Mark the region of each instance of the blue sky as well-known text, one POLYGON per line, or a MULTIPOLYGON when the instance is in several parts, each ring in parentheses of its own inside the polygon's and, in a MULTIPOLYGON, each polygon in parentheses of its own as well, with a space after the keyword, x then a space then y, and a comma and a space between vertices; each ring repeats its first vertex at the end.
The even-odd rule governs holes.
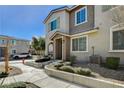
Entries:
POLYGON ((0 34, 11 36, 13 36, 19 38, 31 40, 32 38, 32 36, 44 36, 45 34, 45 27, 43 23, 43 21, 48 14, 51 10, 62 6, 56 6, 52 5, 50 6, 46 5, 34 6, 36 5, 28 6, 30 5, 26 6, 14 6, 10 5, 12 6, 0 6, 0 34))

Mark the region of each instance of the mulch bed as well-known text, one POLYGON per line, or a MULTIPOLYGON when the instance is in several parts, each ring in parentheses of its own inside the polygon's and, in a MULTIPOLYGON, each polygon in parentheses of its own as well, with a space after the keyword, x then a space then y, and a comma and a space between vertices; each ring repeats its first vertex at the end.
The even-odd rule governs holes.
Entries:
MULTIPOLYGON (((18 68, 13 66, 9 66, 10 70, 9 71, 9 75, 7 76, 12 76, 22 74, 22 73, 21 69, 18 68)), ((0 65, 0 72, 5 72, 5 66, 4 65, 0 65)))

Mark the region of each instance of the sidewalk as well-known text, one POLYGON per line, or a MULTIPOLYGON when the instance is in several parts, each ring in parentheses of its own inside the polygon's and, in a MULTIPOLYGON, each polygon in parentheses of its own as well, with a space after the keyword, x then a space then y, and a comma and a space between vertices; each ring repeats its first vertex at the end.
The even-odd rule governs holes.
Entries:
POLYGON ((30 82, 42 88, 85 88, 85 87, 75 84, 65 81, 55 78, 49 76, 45 73, 43 69, 37 69, 32 67, 26 66, 20 63, 16 64, 10 64, 13 66, 20 68, 23 72, 24 73, 16 76, 8 77, 3 80, 4 79, 0 79, 0 84, 8 84, 20 81, 29 82, 30 82))

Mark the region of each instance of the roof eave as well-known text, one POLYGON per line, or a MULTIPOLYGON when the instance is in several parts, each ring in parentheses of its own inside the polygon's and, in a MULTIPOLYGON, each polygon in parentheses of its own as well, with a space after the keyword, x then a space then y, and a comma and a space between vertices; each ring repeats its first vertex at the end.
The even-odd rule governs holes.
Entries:
POLYGON ((53 13, 64 10, 70 11, 74 9, 80 5, 73 5, 75 6, 70 7, 72 8, 66 7, 62 9, 60 9, 53 11, 55 10, 51 11, 50 12, 43 22, 45 24, 48 19, 53 13))
POLYGON ((61 34, 59 35, 70 37, 70 35, 68 34, 57 31, 58 32, 55 32, 50 38, 51 41, 57 34, 61 34))
POLYGON ((52 14, 56 12, 65 10, 69 11, 69 9, 67 8, 58 10, 54 11, 51 11, 48 15, 43 22, 45 24, 48 19, 52 14))

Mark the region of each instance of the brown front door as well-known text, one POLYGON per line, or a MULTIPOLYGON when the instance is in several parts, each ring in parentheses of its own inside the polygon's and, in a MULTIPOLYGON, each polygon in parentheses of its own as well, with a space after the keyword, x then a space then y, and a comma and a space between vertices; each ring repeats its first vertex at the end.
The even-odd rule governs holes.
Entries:
POLYGON ((62 38, 58 39, 56 39, 56 59, 57 59, 61 60, 62 58, 62 38))

